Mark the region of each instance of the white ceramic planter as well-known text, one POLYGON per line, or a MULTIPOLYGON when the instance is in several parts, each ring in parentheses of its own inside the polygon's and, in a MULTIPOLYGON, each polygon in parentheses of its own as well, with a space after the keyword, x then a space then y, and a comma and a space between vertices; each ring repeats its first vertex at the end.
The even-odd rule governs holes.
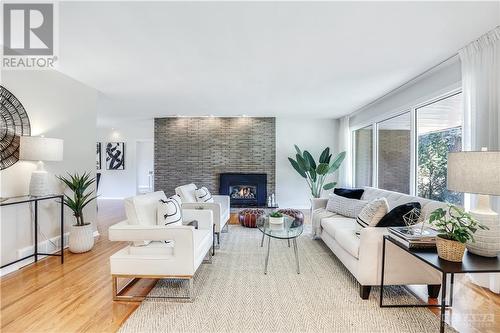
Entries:
POLYGON ((92 224, 88 224, 83 226, 77 226, 73 225, 70 227, 69 242, 69 250, 73 253, 81 253, 86 252, 91 250, 94 244, 94 240, 93 233, 92 224))
POLYGON ((284 222, 284 217, 269 217, 269 223, 271 224, 275 224, 275 225, 279 224, 283 224, 284 222))

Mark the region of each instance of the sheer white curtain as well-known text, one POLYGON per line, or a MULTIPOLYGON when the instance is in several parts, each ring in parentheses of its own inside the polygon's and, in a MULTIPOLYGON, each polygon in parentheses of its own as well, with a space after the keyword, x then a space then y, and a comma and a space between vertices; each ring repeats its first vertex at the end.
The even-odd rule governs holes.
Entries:
POLYGON ((351 138, 349 126, 349 116, 344 116, 346 117, 341 118, 339 123, 338 146, 339 152, 346 151, 346 157, 339 171, 339 187, 352 187, 351 161, 352 161, 350 144, 351 138))
MULTIPOLYGON (((462 86, 465 110, 464 127, 464 142, 465 150, 480 150, 483 146, 491 150, 500 150, 500 26, 458 51, 462 67, 462 86)), ((484 274, 473 276, 478 284, 488 287, 495 292, 500 293, 500 274, 488 276, 484 274)), ((500 198, 496 197, 492 201, 493 209, 500 213, 500 198)))

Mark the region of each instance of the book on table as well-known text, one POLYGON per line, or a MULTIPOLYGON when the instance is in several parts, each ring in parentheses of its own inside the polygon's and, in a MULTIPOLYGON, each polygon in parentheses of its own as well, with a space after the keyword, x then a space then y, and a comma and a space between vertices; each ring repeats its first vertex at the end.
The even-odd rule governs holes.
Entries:
POLYGON ((436 240, 437 232, 431 228, 411 227, 389 227, 389 236, 396 241, 402 245, 409 249, 413 249, 432 250, 436 248, 436 240))

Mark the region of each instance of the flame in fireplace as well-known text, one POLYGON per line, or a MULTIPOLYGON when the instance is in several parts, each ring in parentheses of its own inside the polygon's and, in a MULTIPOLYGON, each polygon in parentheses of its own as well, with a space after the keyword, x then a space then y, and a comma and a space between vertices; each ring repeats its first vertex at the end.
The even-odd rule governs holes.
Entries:
POLYGON ((249 186, 241 185, 239 186, 232 186, 231 189, 231 198, 238 199, 254 199, 256 198, 255 191, 255 187, 253 186, 249 186))

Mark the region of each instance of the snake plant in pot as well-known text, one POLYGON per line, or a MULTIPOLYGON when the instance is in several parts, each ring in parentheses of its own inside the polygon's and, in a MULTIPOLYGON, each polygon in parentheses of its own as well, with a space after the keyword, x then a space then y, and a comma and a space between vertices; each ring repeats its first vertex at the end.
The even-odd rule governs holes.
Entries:
POLYGON ((438 255, 442 259, 455 262, 461 262, 466 248, 466 242, 470 241, 474 242, 473 234, 479 229, 489 229, 480 223, 469 214, 460 208, 448 203, 448 209, 439 208, 435 210, 430 214, 429 223, 435 226, 438 233, 436 243, 438 255))
POLYGON ((97 196, 93 195, 93 191, 87 191, 91 185, 95 182, 95 178, 91 177, 90 173, 85 172, 81 175, 76 172, 74 175, 68 174, 68 177, 58 176, 57 178, 63 182, 73 193, 73 197, 64 194, 63 204, 72 210, 76 220, 76 224, 72 225, 70 229, 69 240, 69 250, 74 253, 82 253, 91 250, 94 244, 92 224, 85 221, 83 213, 83 209, 91 202, 96 199, 97 196))
POLYGON ((330 190, 336 187, 337 182, 331 182, 324 184, 328 175, 332 174, 339 169, 346 155, 345 151, 340 153, 332 160, 329 147, 325 148, 321 154, 317 163, 310 153, 306 150, 302 152, 299 147, 295 145, 296 152, 295 159, 289 157, 288 159, 293 167, 306 181, 314 198, 320 198, 321 196, 322 190, 330 190))

